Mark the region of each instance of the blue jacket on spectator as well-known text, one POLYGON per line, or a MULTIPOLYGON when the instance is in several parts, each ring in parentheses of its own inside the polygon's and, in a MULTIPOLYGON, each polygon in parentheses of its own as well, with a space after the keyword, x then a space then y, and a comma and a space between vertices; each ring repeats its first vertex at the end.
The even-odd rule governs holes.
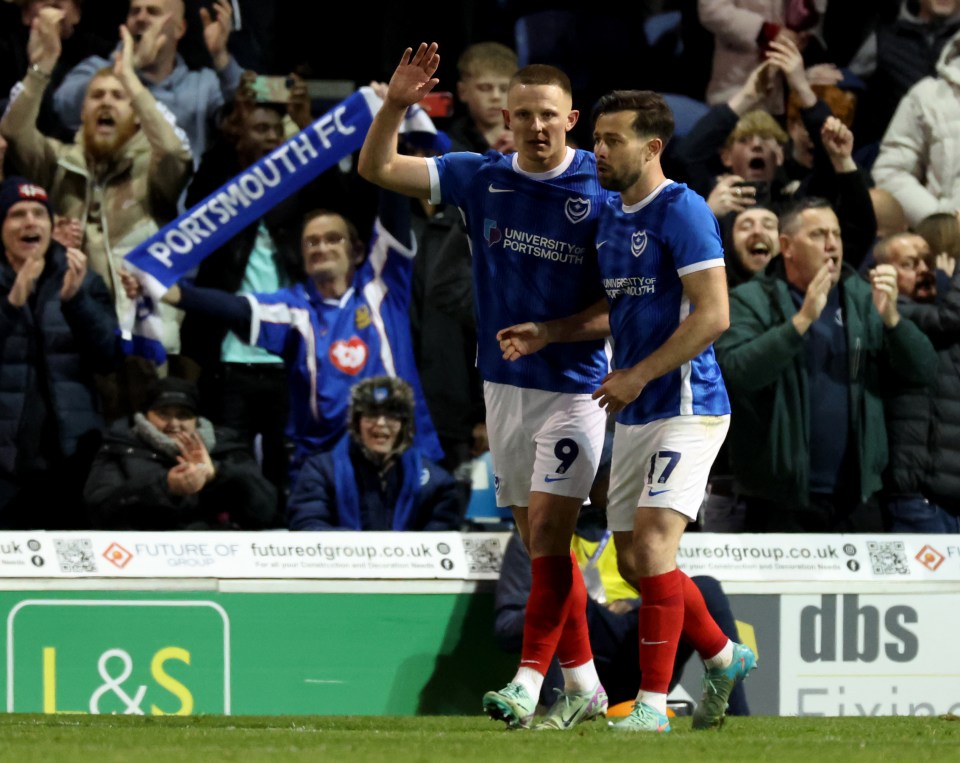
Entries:
POLYGON ((424 456, 418 447, 410 447, 381 472, 380 467, 365 456, 361 446, 346 434, 333 450, 315 454, 306 460, 289 498, 287 507, 288 525, 292 530, 351 530, 400 531, 415 530, 436 531, 459 530, 461 518, 456 483, 451 475, 424 456))

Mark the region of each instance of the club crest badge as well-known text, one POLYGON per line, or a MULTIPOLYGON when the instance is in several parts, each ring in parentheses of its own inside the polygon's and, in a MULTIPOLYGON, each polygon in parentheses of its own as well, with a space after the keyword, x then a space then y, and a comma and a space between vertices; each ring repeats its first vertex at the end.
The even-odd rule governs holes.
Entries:
POLYGON ((372 321, 369 308, 367 305, 360 305, 355 312, 355 325, 358 331, 364 329, 371 325, 372 321))
POLYGON ((566 216, 570 222, 575 224, 581 222, 589 216, 591 211, 591 200, 577 197, 575 198, 570 198, 566 201, 564 210, 566 216))
POLYGON ((487 244, 490 248, 501 241, 502 236, 501 232, 497 226, 497 221, 490 219, 485 219, 484 224, 484 236, 487 244))
POLYGON ((634 232, 631 237, 631 249, 633 256, 638 257, 645 251, 648 243, 648 235, 646 230, 634 232))

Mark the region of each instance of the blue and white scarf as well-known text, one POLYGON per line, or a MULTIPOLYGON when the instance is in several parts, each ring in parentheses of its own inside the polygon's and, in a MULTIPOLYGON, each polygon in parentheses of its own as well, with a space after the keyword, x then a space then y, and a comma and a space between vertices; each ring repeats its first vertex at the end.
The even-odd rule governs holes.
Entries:
MULTIPOLYGON (((162 335, 159 318, 154 308, 165 292, 205 258, 275 206, 344 158, 359 150, 382 101, 369 87, 363 87, 296 134, 132 250, 125 258, 126 266, 144 285, 144 293, 138 301, 132 340, 126 343, 127 351, 149 357, 157 362, 163 362, 165 354, 159 340, 162 335)), ((401 132, 436 132, 436 128, 419 105, 409 109, 401 132)))

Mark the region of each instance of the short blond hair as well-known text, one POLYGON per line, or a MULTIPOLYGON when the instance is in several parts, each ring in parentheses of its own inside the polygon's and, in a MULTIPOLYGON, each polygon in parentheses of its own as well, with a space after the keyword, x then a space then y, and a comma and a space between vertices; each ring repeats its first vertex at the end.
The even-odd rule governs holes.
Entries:
POLYGON ((755 110, 746 113, 739 120, 725 141, 724 147, 729 148, 736 142, 744 138, 758 135, 762 138, 773 138, 781 145, 785 145, 789 139, 787 134, 777 121, 767 112, 760 110, 755 110))
POLYGON ((509 47, 501 43, 493 41, 486 41, 470 45, 461 54, 457 62, 458 73, 461 80, 484 74, 511 77, 519 68, 518 55, 509 47))

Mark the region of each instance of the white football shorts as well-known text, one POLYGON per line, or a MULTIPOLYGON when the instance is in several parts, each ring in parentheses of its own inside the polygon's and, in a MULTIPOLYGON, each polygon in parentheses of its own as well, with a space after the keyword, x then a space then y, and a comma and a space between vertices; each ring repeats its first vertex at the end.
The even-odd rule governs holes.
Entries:
POLYGON ((536 491, 567 497, 587 499, 599 465, 606 426, 606 413, 588 393, 559 393, 488 382, 484 382, 487 432, 493 465, 496 499, 498 507, 529 505, 529 492, 536 491))
POLYGON ((615 424, 607 514, 607 527, 613 531, 631 531, 634 525, 635 511, 637 507, 655 507, 672 509, 695 521, 703 501, 711 467, 729 429, 730 416, 700 416, 685 415, 661 419, 642 425, 615 424))

